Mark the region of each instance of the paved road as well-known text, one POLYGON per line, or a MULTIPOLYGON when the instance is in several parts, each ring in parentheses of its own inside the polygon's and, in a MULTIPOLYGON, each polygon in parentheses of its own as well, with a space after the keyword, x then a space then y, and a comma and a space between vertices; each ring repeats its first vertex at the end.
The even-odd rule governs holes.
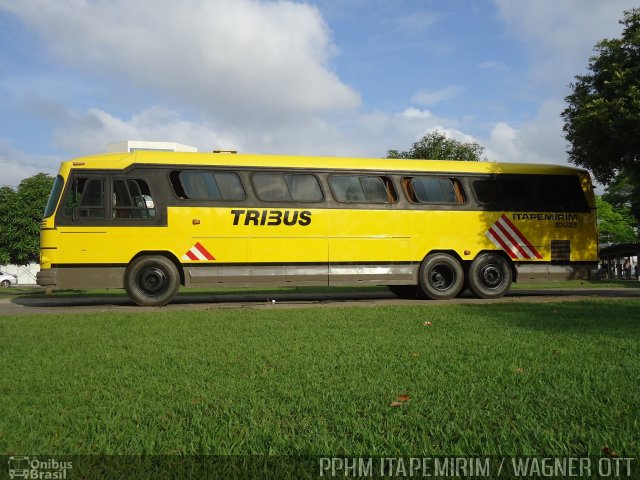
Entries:
POLYGON ((134 305, 124 294, 104 297, 57 297, 35 298, 19 297, 12 299, 0 299, 0 315, 48 314, 102 312, 143 312, 183 310, 199 310, 239 308, 289 308, 312 307, 364 306, 395 305, 418 305, 492 303, 564 302, 598 298, 620 299, 627 298, 640 298, 640 289, 608 288, 606 289, 587 289, 527 290, 515 290, 498 300, 482 300, 466 295, 447 301, 413 300, 400 299, 385 290, 365 292, 289 293, 255 294, 249 293, 188 295, 180 297, 171 304, 164 307, 144 308, 134 305))

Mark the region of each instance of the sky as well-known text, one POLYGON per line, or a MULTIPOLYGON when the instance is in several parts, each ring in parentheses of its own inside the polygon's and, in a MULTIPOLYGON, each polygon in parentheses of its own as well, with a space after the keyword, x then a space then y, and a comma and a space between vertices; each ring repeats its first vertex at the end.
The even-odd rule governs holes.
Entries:
POLYGON ((574 77, 584 73, 598 40, 620 36, 623 11, 638 6, 637 0, 278 0, 0 0, 0 185, 17 186, 22 179, 40 172, 55 174, 61 161, 106 151, 107 144, 124 140, 170 141, 196 146, 200 151, 231 150, 248 153, 384 157, 389 149, 406 150, 426 133, 438 130, 457 140, 479 142, 489 161, 567 164, 567 158, 561 114, 574 77))

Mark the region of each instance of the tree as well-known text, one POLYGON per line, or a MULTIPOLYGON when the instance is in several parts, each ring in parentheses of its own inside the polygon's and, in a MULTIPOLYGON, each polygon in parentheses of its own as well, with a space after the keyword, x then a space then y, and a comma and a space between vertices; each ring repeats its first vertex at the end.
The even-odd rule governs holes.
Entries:
POLYGON ((640 169, 630 172, 625 169, 620 171, 606 188, 605 193, 602 198, 612 205, 614 209, 620 210, 627 209, 635 219, 637 224, 640 224, 640 169))
POLYGON ((589 168, 599 182, 606 185, 612 181, 618 172, 625 170, 629 173, 640 171, 640 7, 625 12, 623 18, 620 22, 624 27, 621 38, 601 40, 594 48, 596 54, 590 58, 587 75, 575 76, 576 82, 570 85, 574 92, 565 98, 568 105, 563 112, 565 138, 570 142, 569 159, 572 163, 589 168))
POLYGON ((628 207, 616 208, 600 196, 596 196, 597 219, 600 241, 604 243, 623 243, 637 241, 637 232, 638 225, 634 218, 631 214, 628 207))
POLYGON ((12 263, 25 265, 32 261, 37 261, 39 256, 39 227, 44 209, 53 183, 53 177, 40 173, 22 181, 15 192, 11 187, 0 187, 0 264, 12 263))
POLYGON ((449 160, 480 161, 487 160, 482 155, 484 151, 484 147, 475 142, 466 143, 447 137, 445 134, 438 131, 434 131, 427 134, 413 144, 411 148, 407 151, 399 152, 396 150, 389 150, 387 154, 387 158, 402 159, 426 159, 449 160))

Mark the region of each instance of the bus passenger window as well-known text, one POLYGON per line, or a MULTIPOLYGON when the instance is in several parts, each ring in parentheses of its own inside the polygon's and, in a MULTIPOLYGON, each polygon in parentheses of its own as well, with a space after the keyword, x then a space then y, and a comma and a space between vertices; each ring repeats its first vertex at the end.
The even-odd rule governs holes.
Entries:
POLYGON ((155 217, 156 213, 155 206, 146 181, 139 179, 113 179, 112 204, 112 217, 117 219, 128 218, 150 218, 155 217))
POLYGON ((224 200, 237 201, 245 200, 246 194, 240 179, 237 174, 229 172, 218 172, 214 174, 221 196, 224 200))
POLYGON ((76 177, 73 182, 64 203, 65 206, 64 211, 65 216, 75 218, 105 218, 104 178, 96 178, 76 177))
POLYGON ((300 202, 319 202, 323 200, 323 195, 322 190, 316 177, 310 174, 285 174, 285 180, 289 189, 293 201, 300 202))
POLYGON ((403 179, 403 185, 410 201, 417 203, 440 203, 461 204, 465 202, 465 198, 460 183, 454 179, 431 176, 421 176, 419 177, 407 178, 403 179))
POLYGON ((261 174, 255 174, 252 178, 256 194, 260 200, 267 201, 292 201, 290 193, 284 178, 282 174, 271 174, 263 173, 261 174))
POLYGON ((260 200, 265 201, 300 202, 318 202, 323 200, 323 194, 317 178, 313 175, 309 174, 292 174, 270 173, 257 173, 252 176, 253 183, 255 188, 256 194, 260 200))
POLYGON ((379 203, 394 203, 397 198, 391 180, 386 177, 372 176, 340 175, 330 177, 330 183, 335 197, 338 202, 343 202, 347 203, 354 202, 379 203))
POLYGON ((477 180, 473 182, 473 187, 477 200, 481 203, 490 206, 496 206, 503 205, 505 200, 504 195, 497 180, 493 179, 484 179, 482 180, 477 180))
POLYGON ((488 208, 497 210, 541 212, 590 211, 578 175, 498 174, 493 178, 473 181, 473 187, 478 201, 488 208))
POLYGON ((382 178, 378 177, 367 176, 365 177, 360 177, 360 181, 368 201, 376 203, 387 203, 388 199, 386 189, 382 178))
POLYGON ((190 171, 182 171, 178 172, 171 172, 170 179, 176 195, 182 198, 198 200, 217 200, 240 201, 245 199, 245 192, 239 177, 236 173, 230 172, 190 171))
POLYGON ((334 176, 330 178, 331 187, 337 201, 342 202, 366 202, 366 197, 361 185, 357 176, 334 176))

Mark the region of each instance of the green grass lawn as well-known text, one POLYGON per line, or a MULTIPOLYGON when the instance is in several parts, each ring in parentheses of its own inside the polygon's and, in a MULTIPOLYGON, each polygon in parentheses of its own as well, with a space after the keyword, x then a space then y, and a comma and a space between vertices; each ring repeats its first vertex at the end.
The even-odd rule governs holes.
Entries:
POLYGON ((109 313, 0 317, 0 356, 3 367, 0 379, 0 454, 257 454, 332 455, 431 455, 518 454, 599 455, 605 445, 625 456, 637 456, 640 451, 640 300, 593 301, 559 304, 432 305, 347 308, 216 310, 191 312, 109 313))

